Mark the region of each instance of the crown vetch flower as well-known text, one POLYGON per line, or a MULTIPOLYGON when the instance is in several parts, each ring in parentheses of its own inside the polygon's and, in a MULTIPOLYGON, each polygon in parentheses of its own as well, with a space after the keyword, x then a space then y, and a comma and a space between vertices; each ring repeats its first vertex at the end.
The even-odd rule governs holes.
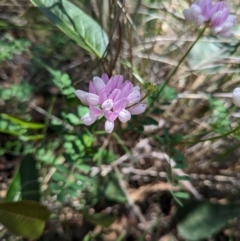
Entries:
POLYGON ((212 15, 210 19, 210 24, 212 31, 213 34, 228 38, 228 37, 232 37, 233 33, 232 35, 231 29, 233 26, 236 20, 236 16, 228 14, 230 12, 228 7, 225 7, 225 3, 223 2, 217 2, 212 9, 212 15))
POLYGON ((199 26, 210 19, 212 7, 212 0, 197 0, 191 5, 190 9, 184 9, 183 14, 186 20, 186 21, 193 22, 197 25, 199 26))
POLYGON ((131 115, 136 115, 140 114, 144 112, 146 108, 146 104, 138 103, 141 101, 140 86, 135 86, 129 81, 124 79, 122 75, 117 75, 113 76, 109 79, 108 74, 103 74, 101 78, 99 77, 94 77, 92 81, 90 81, 89 86, 89 92, 84 91, 80 90, 76 90, 75 93, 82 103, 89 106, 90 111, 85 115, 81 118, 82 122, 86 125, 91 125, 96 121, 98 117, 103 115, 106 119, 105 126, 105 131, 109 133, 113 132, 114 126, 114 122, 117 118, 123 123, 125 123, 131 119, 131 115))
POLYGON ((236 16, 230 14, 229 8, 225 6, 225 2, 223 1, 219 2, 214 5, 212 4, 212 0, 196 0, 191 6, 189 9, 184 9, 183 14, 185 18, 186 21, 193 22, 198 26, 202 25, 204 23, 208 23, 211 28, 213 34, 215 35, 219 35, 226 38, 232 37, 232 33, 231 29, 233 26, 236 20, 236 16))

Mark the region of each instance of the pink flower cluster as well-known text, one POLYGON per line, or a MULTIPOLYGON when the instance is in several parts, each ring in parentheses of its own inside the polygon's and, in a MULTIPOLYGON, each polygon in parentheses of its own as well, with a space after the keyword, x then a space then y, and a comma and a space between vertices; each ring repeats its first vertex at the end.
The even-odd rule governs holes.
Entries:
POLYGON ((189 9, 185 9, 183 12, 186 21, 193 22, 197 25, 199 26, 203 24, 205 22, 209 23, 210 26, 213 34, 215 35, 219 35, 226 38, 232 37, 233 33, 232 35, 231 29, 233 26, 236 20, 236 16, 230 14, 229 8, 225 6, 225 2, 223 1, 218 2, 214 5, 212 4, 212 0, 196 0, 191 6, 189 9))
POLYGON ((109 79, 108 74, 103 74, 101 78, 99 77, 94 77, 92 81, 90 81, 89 86, 89 92, 87 92, 80 90, 75 91, 76 96, 80 99, 83 104, 88 105, 90 110, 87 114, 82 117, 81 121, 86 125, 91 125, 96 121, 98 117, 102 115, 106 118, 105 127, 105 131, 109 133, 113 132, 114 126, 114 122, 117 118, 123 123, 125 123, 131 119, 131 115, 137 115, 142 113, 146 110, 146 105, 139 103, 141 100, 140 87, 134 85, 128 80, 124 81, 123 75, 117 75, 113 76, 109 79))

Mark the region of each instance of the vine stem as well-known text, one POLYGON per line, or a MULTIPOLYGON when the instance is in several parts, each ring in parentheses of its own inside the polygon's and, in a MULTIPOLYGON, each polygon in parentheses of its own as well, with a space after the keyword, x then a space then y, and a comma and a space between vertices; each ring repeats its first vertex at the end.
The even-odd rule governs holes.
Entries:
MULTIPOLYGON (((164 83, 161 88, 157 93, 155 99, 157 99, 165 87, 169 82, 174 75, 175 75, 178 70, 180 66, 187 56, 192 49, 201 37, 206 29, 207 28, 207 24, 201 31, 195 41, 194 41, 190 47, 182 57, 179 61, 178 64, 171 73, 168 77, 166 81, 164 83)), ((154 102, 151 102, 149 110, 152 107, 154 102)))

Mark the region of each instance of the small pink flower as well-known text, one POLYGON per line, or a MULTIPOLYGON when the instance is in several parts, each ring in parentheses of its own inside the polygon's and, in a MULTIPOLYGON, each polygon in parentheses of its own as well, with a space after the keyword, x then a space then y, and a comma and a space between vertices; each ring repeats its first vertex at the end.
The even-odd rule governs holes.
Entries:
POLYGON ((131 115, 137 115, 142 113, 146 110, 146 105, 139 103, 141 100, 140 87, 134 85, 128 80, 124 81, 123 75, 118 75, 112 76, 109 80, 108 74, 103 74, 101 78, 99 77, 94 77, 92 81, 90 81, 89 86, 89 92, 87 92, 80 90, 75 91, 76 96, 78 97, 83 104, 88 105, 90 110, 87 114, 82 117, 82 122, 86 125, 91 125, 96 121, 98 117, 103 115, 106 119, 105 126, 105 131, 110 134, 114 128, 114 122, 117 118, 123 123, 125 123, 131 119, 131 115))
POLYGON ((236 16, 230 14, 229 8, 225 6, 225 2, 223 1, 219 2, 214 5, 212 4, 212 0, 198 0, 193 3, 189 9, 185 9, 183 12, 186 21, 193 22, 198 26, 202 25, 204 23, 208 23, 211 28, 213 34, 216 35, 227 38, 232 37, 232 34, 233 35, 231 30, 236 20, 236 16))
POLYGON ((197 25, 199 26, 205 22, 208 21, 211 15, 212 4, 212 0, 197 0, 191 5, 190 9, 185 9, 183 12, 184 18, 185 16, 186 21, 193 22, 197 25))

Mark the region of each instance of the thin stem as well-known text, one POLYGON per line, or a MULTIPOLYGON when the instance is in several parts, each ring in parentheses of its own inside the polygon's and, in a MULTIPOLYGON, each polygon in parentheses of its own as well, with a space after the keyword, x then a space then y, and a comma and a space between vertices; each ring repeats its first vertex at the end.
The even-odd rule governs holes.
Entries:
MULTIPOLYGON (((195 40, 187 51, 182 57, 178 63, 178 64, 171 73, 167 79, 164 83, 159 91, 158 91, 156 96, 155 99, 157 99, 165 87, 169 82, 170 80, 175 74, 178 70, 180 66, 187 56, 194 46, 198 41, 203 34, 207 27, 207 24, 201 31, 198 36, 196 40, 195 40)), ((153 101, 150 105, 150 107, 152 107, 154 103, 153 101)))

